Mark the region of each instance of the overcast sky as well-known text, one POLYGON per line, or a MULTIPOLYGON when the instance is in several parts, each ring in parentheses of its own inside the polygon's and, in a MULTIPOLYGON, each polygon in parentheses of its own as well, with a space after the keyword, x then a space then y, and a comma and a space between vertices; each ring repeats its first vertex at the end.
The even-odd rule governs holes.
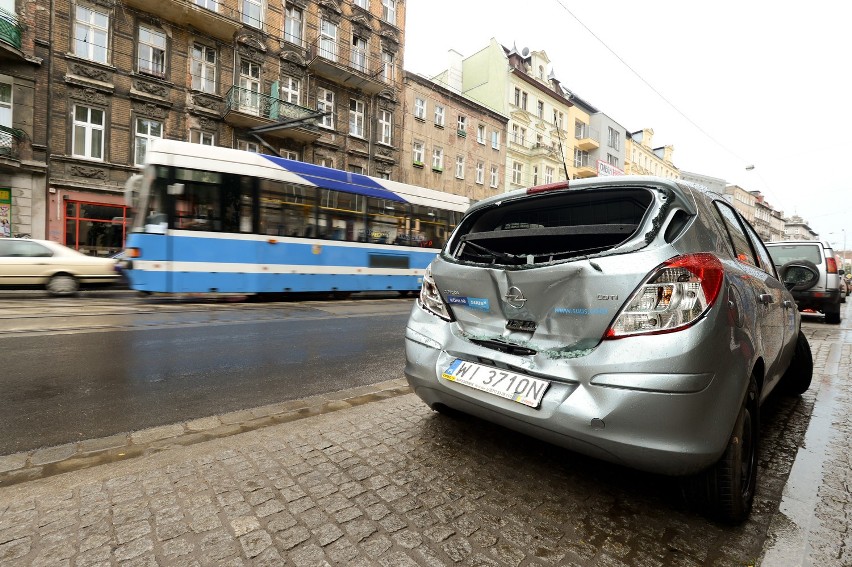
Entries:
MULTIPOLYGON (((678 168, 720 178, 750 190, 760 190, 775 209, 802 216, 821 237, 843 248, 846 219, 852 216, 850 201, 852 140, 852 77, 849 60, 852 55, 852 2, 845 0, 797 2, 762 0, 717 1, 657 0, 651 2, 631 0, 407 0, 405 70, 431 76, 445 69, 450 48, 466 57, 486 47, 492 37, 502 45, 546 52, 561 84, 632 131, 654 128, 653 146, 674 145, 673 161, 678 168)), ((845 246, 852 249, 852 221, 845 246)))

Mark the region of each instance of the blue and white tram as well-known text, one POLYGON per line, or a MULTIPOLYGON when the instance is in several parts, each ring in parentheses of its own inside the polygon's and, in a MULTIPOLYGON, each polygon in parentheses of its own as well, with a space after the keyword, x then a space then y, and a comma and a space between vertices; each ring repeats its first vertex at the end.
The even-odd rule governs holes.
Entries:
POLYGON ((252 294, 292 292, 348 292, 390 290, 405 292, 418 290, 425 270, 469 205, 468 198, 386 180, 262 154, 168 140, 155 140, 148 149, 144 172, 135 199, 133 225, 126 242, 126 270, 132 289, 144 292, 171 293, 229 293, 252 294))

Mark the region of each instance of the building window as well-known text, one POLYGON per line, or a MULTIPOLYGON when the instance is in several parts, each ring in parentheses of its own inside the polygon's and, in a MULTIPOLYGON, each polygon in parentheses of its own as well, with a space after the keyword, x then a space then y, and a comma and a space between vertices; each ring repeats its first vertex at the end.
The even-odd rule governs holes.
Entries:
POLYGON ((588 130, 588 125, 580 121, 575 121, 575 139, 581 139, 589 137, 588 130))
POLYGON ((363 166, 354 164, 349 164, 348 169, 351 173, 362 174, 362 176, 365 172, 363 166))
POLYGON ((294 6, 288 6, 285 10, 285 19, 284 40, 293 44, 302 45, 304 19, 302 10, 294 6))
POLYGON ((318 165, 329 168, 334 168, 334 164, 333 159, 325 157, 323 157, 318 159, 318 165))
POLYGON ((243 0, 242 5, 243 15, 242 22, 257 29, 262 29, 263 17, 263 8, 261 0, 243 0))
POLYGON ((291 160, 295 161, 299 161, 300 159, 299 153, 295 151, 285 149, 281 149, 279 153, 281 157, 291 160))
POLYGON ((491 134, 491 145, 493 149, 499 150, 500 146, 500 136, 498 131, 493 131, 491 134))
POLYGON ((120 205, 110 205, 102 203, 93 203, 68 199, 64 204, 65 245, 84 254, 96 256, 108 256, 121 250, 124 245, 130 211, 127 207, 120 205))
POLYGON ((260 66, 256 63, 244 60, 240 60, 239 95, 239 111, 255 115, 260 115, 260 91, 261 87, 260 78, 260 66))
POLYGON ((514 90, 514 105, 518 107, 520 106, 520 94, 521 92, 519 88, 515 87, 514 90))
POLYGON ((518 162, 513 162, 512 173, 512 183, 519 185, 522 183, 522 164, 518 162))
POLYGON ((149 119, 137 118, 136 121, 134 151, 135 159, 134 163, 138 166, 144 165, 147 149, 150 145, 151 141, 163 137, 163 130, 161 122, 149 119))
POLYGON ((214 134, 200 130, 194 129, 190 129, 190 142, 202 145, 214 146, 214 134))
POLYGON ((544 182, 545 184, 549 184, 553 182, 553 180, 554 168, 549 166, 545 166, 544 182))
POLYGON ((317 88, 317 110, 323 112, 328 112, 328 115, 323 116, 319 125, 324 128, 334 129, 334 92, 331 91, 324 88, 317 88))
POLYGON ((260 153, 260 145, 256 142, 242 140, 238 140, 237 148, 240 150, 246 151, 254 153, 260 153))
POLYGON ((484 145, 485 144, 486 136, 486 127, 483 125, 478 125, 477 130, 477 142, 484 145))
POLYGON ((320 27, 319 50, 319 55, 324 58, 333 61, 337 62, 337 26, 329 20, 322 19, 320 27))
MULTIPOLYGON (((12 127, 12 81, 11 77, 5 76, 0 76, 0 126, 4 126, 8 128, 12 127)), ((0 141, 7 142, 11 145, 11 138, 5 137, 1 137, 0 141)))
POLYGON ((194 3, 199 6, 207 9, 214 12, 218 12, 218 4, 217 0, 194 0, 194 3))
POLYGON ((438 126, 443 127, 445 123, 444 117, 445 113, 445 110, 443 106, 437 105, 435 107, 435 125, 438 126))
POLYGON ((497 188, 499 183, 499 179, 498 168, 496 165, 492 165, 490 169, 490 187, 497 188))
POLYGON ((349 133, 353 135, 361 138, 365 137, 365 104, 363 101, 356 99, 350 99, 349 133))
POLYGON ((575 147, 574 152, 574 167, 580 168, 581 167, 587 167, 589 164, 589 155, 587 151, 581 150, 575 147))
POLYGON ((300 79, 293 77, 283 76, 281 82, 281 100, 297 105, 300 104, 300 89, 301 83, 300 79))
POLYGON ((387 22, 396 25, 396 0, 382 0, 383 9, 382 10, 382 19, 387 22))
POLYGON ((351 63, 352 67, 358 71, 363 73, 367 73, 367 44, 366 40, 354 34, 352 38, 351 63))
POLYGON ((425 99, 417 98, 415 100, 415 105, 414 114, 416 119, 425 120, 426 110, 426 104, 425 99))
POLYGON ((457 121, 457 128, 459 133, 466 133, 466 117, 464 116, 459 115, 457 121))
POLYGON ((368 0, 354 0, 354 5, 355 5, 365 10, 368 10, 369 8, 368 4, 368 0))
POLYGON ((522 92, 521 101, 521 107, 523 110, 527 110, 527 106, 528 94, 526 91, 522 92))
POLYGON ((109 17, 107 13, 79 5, 77 5, 75 14, 74 35, 74 55, 101 63, 107 63, 108 53, 109 27, 109 17))
POLYGON ((620 133, 615 129, 611 127, 608 127, 608 146, 616 150, 620 150, 620 133))
POLYGON ((617 156, 607 153, 607 163, 616 167, 619 167, 618 160, 617 156))
POLYGON ((72 140, 73 156, 99 160, 103 159, 104 142, 105 110, 78 105, 74 106, 74 114, 72 140))
POLYGON ((194 44, 191 51, 191 85, 192 89, 208 93, 216 93, 216 63, 217 53, 215 49, 204 45, 194 44))
POLYGON ((166 41, 166 37, 164 33, 158 30, 144 26, 140 26, 139 31, 139 39, 137 63, 139 71, 161 77, 165 77, 166 41))
POLYGON ((537 114, 540 119, 544 119, 544 102, 539 100, 537 103, 537 114))
POLYGON ((539 169, 537 165, 532 166, 532 173, 533 171, 532 178, 532 185, 534 186, 538 185, 538 173, 539 169))
POLYGON ((464 179, 465 160, 464 156, 457 156, 456 163, 455 177, 458 179, 464 179))
POLYGON ((381 110, 379 116, 380 143, 388 145, 392 145, 392 112, 385 110, 381 110))
POLYGON ((424 158, 424 146, 423 142, 419 141, 413 141, 413 161, 415 164, 422 165, 424 158))
POLYGON ((433 155, 432 168, 439 171, 443 171, 443 152, 442 148, 433 148, 433 155))
POLYGON ((476 174, 475 182, 480 185, 484 183, 484 162, 477 162, 476 167, 476 174))
POLYGON ((382 76, 384 81, 388 83, 394 82, 395 78, 395 71, 394 54, 383 50, 382 55, 382 76))

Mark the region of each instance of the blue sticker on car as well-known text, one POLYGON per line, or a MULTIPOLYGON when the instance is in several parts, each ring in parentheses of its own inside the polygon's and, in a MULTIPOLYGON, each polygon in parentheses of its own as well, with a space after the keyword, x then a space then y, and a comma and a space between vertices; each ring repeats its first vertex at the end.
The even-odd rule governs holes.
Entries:
POLYGON ((481 298, 461 296, 447 296, 447 303, 451 305, 458 305, 465 306, 471 309, 486 311, 490 311, 490 301, 486 298, 481 298))

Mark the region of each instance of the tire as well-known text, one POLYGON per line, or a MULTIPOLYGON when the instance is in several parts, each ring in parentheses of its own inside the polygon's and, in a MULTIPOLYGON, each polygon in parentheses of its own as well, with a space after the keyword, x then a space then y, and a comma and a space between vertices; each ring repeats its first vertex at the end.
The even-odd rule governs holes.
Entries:
POLYGON ((52 295, 57 296, 72 296, 77 294, 79 290, 79 283, 73 276, 66 274, 56 274, 50 278, 46 286, 47 291, 52 295))
POLYGON ((753 504, 757 482, 757 459, 759 443, 759 394, 755 378, 752 376, 727 446, 720 460, 709 469, 687 481, 687 497, 695 504, 703 508, 708 515, 718 521, 729 524, 738 524, 747 519, 753 504))
POLYGON ((837 306, 833 305, 826 309, 825 314, 825 322, 828 324, 841 324, 841 317, 839 305, 837 306))
POLYGON ((807 391, 812 381, 813 369, 813 362, 812 355, 808 340, 804 333, 800 329, 797 339, 794 355, 786 371, 781 380, 780 386, 783 393, 793 396, 798 396, 807 391))

